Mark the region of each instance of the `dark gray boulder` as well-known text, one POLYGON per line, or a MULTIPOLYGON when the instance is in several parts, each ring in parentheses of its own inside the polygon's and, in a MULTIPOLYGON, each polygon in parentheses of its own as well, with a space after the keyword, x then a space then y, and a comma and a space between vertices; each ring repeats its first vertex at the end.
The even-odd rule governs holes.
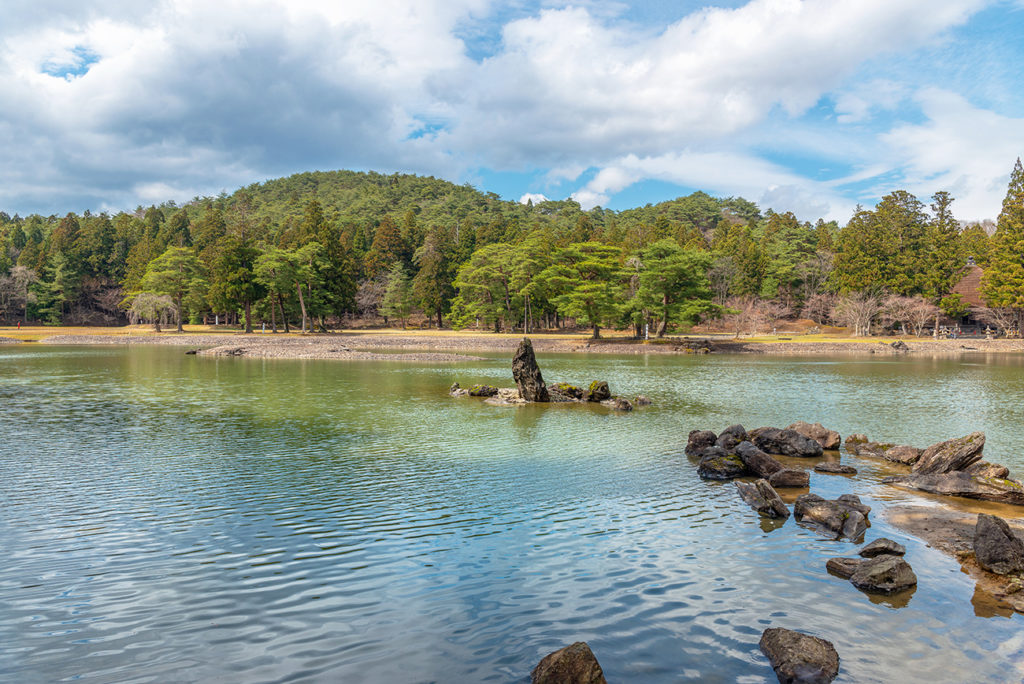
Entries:
POLYGON ((761 650, 766 656, 781 684, 826 684, 834 680, 839 671, 840 659, 832 643, 821 638, 782 628, 769 628, 763 632, 759 645, 761 650))
POLYGON ((884 450, 882 457, 887 460, 906 465, 913 465, 921 458, 922 450, 912 446, 906 445, 897 445, 884 450))
POLYGON ((913 473, 922 475, 929 474, 942 474, 957 471, 962 471, 981 459, 985 441, 985 435, 981 432, 974 432, 967 436, 950 440, 933 445, 925 449, 913 467, 913 473))
POLYGON ((809 473, 802 470, 788 468, 784 468, 772 474, 768 479, 769 483, 774 487, 781 488, 801 488, 809 486, 809 473))
POLYGON ((694 456, 701 452, 707 448, 715 445, 717 436, 714 432, 703 430, 692 430, 688 436, 688 442, 684 452, 689 456, 694 456))
POLYGON ((790 425, 787 429, 793 430, 804 436, 814 440, 819 443, 824 450, 839 450, 841 443, 841 439, 840 434, 836 431, 827 429, 819 423, 811 424, 803 421, 799 421, 790 425))
POLYGON ((826 500, 815 494, 809 493, 798 496, 794 506, 794 518, 800 524, 816 529, 837 539, 844 538, 855 541, 862 537, 868 526, 867 513, 861 510, 870 508, 862 505, 854 506, 850 501, 834 500, 826 500))
POLYGON ((839 557, 829 559, 826 564, 826 568, 828 572, 844 579, 849 579, 864 561, 859 558, 851 558, 839 557))
POLYGON ((736 482, 736 486, 742 499, 756 511, 763 516, 771 518, 788 518, 790 513, 782 499, 767 481, 763 479, 758 479, 754 483, 736 482))
POLYGON ((757 447, 770 454, 778 454, 787 456, 806 457, 821 457, 823 451, 821 445, 812 439, 804 436, 793 430, 773 428, 760 428, 750 433, 751 440, 757 447))
POLYGON ((856 510, 865 516, 869 514, 871 510, 871 506, 864 505, 858 495, 852 494, 844 494, 837 497, 836 502, 837 504, 856 510))
POLYGON ((974 551, 977 562, 983 569, 1001 575, 1024 572, 1024 543, 1013 532, 1004 520, 996 516, 979 513, 974 535, 974 551))
POLYGON ((737 424, 726 428, 717 438, 716 444, 730 452, 734 451, 739 444, 748 440, 747 434, 743 426, 737 424))
POLYGON ((832 462, 826 462, 824 463, 819 463, 814 466, 814 470, 817 472, 829 474, 856 475, 858 471, 857 469, 851 466, 832 462))
POLYGON ((990 463, 985 461, 978 461, 967 468, 963 471, 973 475, 989 478, 1005 479, 1009 477, 1010 472, 1007 467, 999 464, 990 463))
POLYGON ((1024 484, 1012 479, 984 477, 961 471, 942 474, 911 475, 886 477, 881 482, 904 489, 921 491, 949 496, 953 496, 1018 505, 1024 505, 1024 484))
POLYGON ((783 464, 757 447, 751 441, 743 441, 736 445, 734 450, 749 470, 759 477, 767 479, 775 473, 784 469, 783 464))
POLYGON ((737 455, 728 453, 720 447, 714 446, 704 449, 700 454, 700 462, 698 466, 698 474, 702 479, 721 480, 733 479, 745 475, 749 472, 743 462, 737 455))
POLYGON ((906 551, 904 546, 894 541, 887 538, 879 538, 866 545, 859 551, 859 555, 865 558, 869 558, 881 555, 888 555, 901 556, 905 555, 906 551))
POLYGON ((626 399, 621 397, 612 397, 612 398, 601 402, 601 404, 618 411, 628 412, 633 410, 633 404, 626 399))
POLYGON ((891 343, 891 347, 895 350, 901 352, 907 352, 911 350, 906 343, 901 340, 897 340, 896 342, 891 343))
POLYGON ((917 578, 910 565, 902 557, 889 555, 880 555, 863 561, 856 569, 849 579, 857 588, 867 592, 889 594, 911 588, 917 584, 917 578))
POLYGON ((607 400, 612 396, 607 382, 603 381, 593 381, 589 386, 586 397, 587 401, 594 402, 599 402, 607 400))
POLYGON ((521 397, 528 402, 548 402, 550 398, 547 388, 536 360, 532 344, 529 338, 524 338, 520 343, 513 357, 512 364, 512 373, 521 397))
POLYGON ((602 669, 592 651, 586 642, 578 642, 545 656, 531 672, 531 684, 607 684, 602 669))

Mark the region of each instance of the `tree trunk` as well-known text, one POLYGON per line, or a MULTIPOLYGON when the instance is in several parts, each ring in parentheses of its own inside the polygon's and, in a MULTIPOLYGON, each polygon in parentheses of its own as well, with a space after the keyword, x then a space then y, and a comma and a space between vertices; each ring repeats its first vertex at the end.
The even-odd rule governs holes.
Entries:
POLYGON ((297 288, 300 305, 301 312, 302 316, 302 332, 304 335, 307 331, 307 314, 303 296, 301 284, 297 284, 297 288))
POLYGON ((247 299, 244 304, 245 328, 245 333, 250 334, 252 333, 251 316, 251 302, 247 299))
POLYGON ((284 309, 283 304, 283 299, 280 293, 278 293, 277 297, 282 317, 282 322, 284 329, 285 334, 290 333, 290 328, 288 322, 287 316, 284 309))
POLYGON ((443 319, 442 310, 439 304, 436 310, 437 327, 439 331, 442 328, 443 324, 443 319))
POLYGON ((600 339, 600 330, 599 325, 595 324, 593 324, 593 330, 592 339, 600 339))
POLYGON ((273 298, 271 298, 270 304, 272 324, 272 333, 276 335, 278 331, 277 327, 276 308, 275 303, 273 298))
POLYGON ((176 299, 177 310, 176 314, 177 322, 177 332, 181 333, 183 332, 182 317, 182 297, 179 295, 176 299))

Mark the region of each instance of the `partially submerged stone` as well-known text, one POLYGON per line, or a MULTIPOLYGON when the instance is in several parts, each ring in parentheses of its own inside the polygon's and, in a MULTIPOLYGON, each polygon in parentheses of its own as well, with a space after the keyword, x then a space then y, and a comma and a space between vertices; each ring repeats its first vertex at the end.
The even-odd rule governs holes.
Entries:
POLYGON ((720 447, 716 446, 711 446, 700 452, 700 462, 698 468, 698 474, 702 479, 723 480, 732 479, 746 475, 748 471, 742 460, 736 454, 730 454, 720 447))
POLYGON ((602 670, 594 654, 586 642, 578 642, 545 656, 531 672, 531 684, 607 684, 602 670))
POLYGON ((613 397, 600 403, 601 404, 618 411, 628 412, 633 410, 633 406, 627 399, 620 397, 613 397))
POLYGON ((985 441, 985 435, 981 432, 974 432, 967 436, 950 440, 933 445, 924 450, 920 457, 913 467, 913 472, 920 475, 933 474, 943 474, 955 471, 962 471, 981 459, 985 441))
POLYGON ((985 514, 979 514, 975 529, 973 544, 976 560, 981 567, 990 572, 1001 575, 1024 572, 1024 543, 1013 532, 1004 520, 996 516, 985 514))
POLYGON ((462 397, 469 396, 469 390, 461 388, 460 384, 458 382, 454 382, 449 388, 449 392, 450 396, 455 397, 462 397))
POLYGON ((942 474, 915 474, 883 478, 883 482, 900 488, 950 496, 955 496, 1024 506, 1024 484, 1017 480, 1005 478, 992 478, 975 475, 961 471, 942 474))
POLYGON ((759 477, 766 479, 775 473, 784 469, 783 464, 757 447, 751 441, 743 441, 736 445, 734 450, 737 456, 741 459, 748 469, 759 477))
POLYGON ((634 404, 637 406, 647 406, 653 404, 652 400, 648 397, 644 395, 638 395, 635 397, 634 404))
POLYGON ((868 526, 867 513, 871 508, 859 503, 859 498, 853 495, 844 495, 847 499, 826 500, 816 494, 808 493, 797 497, 794 508, 794 516, 797 522, 803 525, 812 527, 837 539, 844 538, 855 541, 862 537, 868 526))
POLYGON ((859 589, 874 593, 890 594, 908 589, 917 585, 917 578, 911 567, 902 557, 890 555, 881 555, 864 560, 855 570, 849 580, 859 589))
POLYGON ((806 457, 821 457, 823 452, 821 445, 817 442, 793 430, 773 428, 760 428, 749 433, 751 440, 757 447, 770 454, 778 454, 787 456, 806 457))
POLYGON ((520 343, 513 357, 512 364, 512 374, 520 395, 526 402, 549 402, 549 394, 534 353, 532 342, 525 336, 520 343))
POLYGON ((991 478, 1004 479, 1008 478, 1010 473, 1009 469, 1005 466, 984 461, 978 461, 967 468, 963 470, 969 474, 987 478, 991 478))
POLYGON ((499 391, 497 387, 479 384, 472 386, 469 390, 469 395, 475 397, 492 397, 497 395, 499 391))
POLYGON ((759 645, 782 684, 826 684, 835 679, 839 672, 840 659, 832 643, 823 639, 791 630, 780 628, 769 628, 763 632, 759 645))
POLYGON ((766 480, 758 479, 753 483, 735 482, 736 486, 742 499, 756 511, 763 516, 771 518, 788 518, 790 512, 778 494, 766 480))
POLYGON ((854 433, 849 435, 844 442, 845 446, 849 449, 853 446, 860 444, 870 442, 867 436, 861 433, 854 433))
POLYGON ((730 452, 734 451, 737 445, 748 440, 747 432, 742 425, 737 424, 729 427, 719 434, 716 443, 719 446, 730 452))
POLYGON ((837 557, 829 559, 826 563, 826 568, 828 572, 844 579, 849 579, 864 561, 864 559, 858 558, 837 557))
POLYGON ((718 436, 713 432, 705 430, 692 430, 688 436, 688 442, 684 452, 689 456, 694 456, 701 452, 707 448, 715 445, 718 436))
POLYGON ((611 393, 607 382, 603 381, 593 381, 589 387, 586 396, 587 401, 594 402, 600 402, 611 398, 611 393))
POLYGON ((857 469, 851 466, 833 462, 826 462, 824 463, 819 463, 814 466, 814 470, 817 472, 829 474, 856 475, 858 471, 857 469))
POLYGON ((865 558, 869 558, 881 555, 889 555, 902 556, 907 552, 904 546, 894 541, 887 538, 879 538, 866 545, 859 551, 859 555, 865 558))
POLYGON ((774 487, 781 488, 801 488, 808 487, 810 478, 806 471, 789 468, 784 468, 772 474, 768 479, 769 483, 774 487))
POLYGON ((790 425, 787 429, 793 430, 804 436, 814 440, 819 443, 824 450, 837 450, 840 448, 841 440, 840 434, 836 431, 827 429, 820 423, 815 423, 811 424, 803 421, 799 421, 790 425))

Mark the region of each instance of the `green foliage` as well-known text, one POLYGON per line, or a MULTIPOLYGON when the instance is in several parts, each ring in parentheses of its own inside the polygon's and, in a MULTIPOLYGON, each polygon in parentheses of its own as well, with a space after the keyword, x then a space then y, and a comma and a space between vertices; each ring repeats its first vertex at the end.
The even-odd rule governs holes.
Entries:
POLYGON ((636 299, 642 309, 653 314, 658 322, 656 330, 657 337, 663 337, 670 322, 695 323, 701 315, 718 311, 713 303, 707 273, 711 263, 711 253, 684 249, 673 240, 667 239, 652 244, 640 254, 639 287, 636 294, 636 299))
POLYGON ((181 332, 186 303, 196 305, 204 299, 207 284, 203 277, 204 271, 199 261, 189 247, 169 247, 165 252, 149 263, 141 282, 142 291, 169 296, 176 307, 177 329, 181 332))
POLYGON ((404 330, 406 326, 406 321, 413 308, 413 298, 412 285, 408 274, 403 264, 399 261, 394 263, 388 274, 387 284, 381 304, 381 312, 387 317, 399 319, 404 330))
POLYGON ((982 279, 982 293, 988 306, 1015 310, 1019 325, 1024 313, 1024 170, 1018 157, 997 223, 997 229, 991 243, 990 264, 982 279))
POLYGON ((592 327, 594 339, 600 337, 600 328, 617 313, 621 290, 621 248, 594 242, 572 244, 559 250, 554 257, 554 263, 538 276, 552 295, 550 299, 562 315, 572 317, 592 327))

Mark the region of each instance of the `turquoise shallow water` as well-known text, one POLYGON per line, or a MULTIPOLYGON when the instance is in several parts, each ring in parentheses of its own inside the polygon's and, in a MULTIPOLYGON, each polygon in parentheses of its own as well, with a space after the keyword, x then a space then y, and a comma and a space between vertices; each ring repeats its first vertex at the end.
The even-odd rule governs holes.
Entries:
MULTIPOLYGON (((974 587, 955 562, 887 526, 875 512, 868 540, 885 534, 904 542, 921 584, 898 602, 875 601, 823 570, 826 558, 853 550, 788 522, 778 527, 764 523, 738 499, 732 485, 702 483, 682 451, 689 429, 820 421, 840 431, 922 446, 979 429, 988 433, 987 457, 1024 471, 1024 378, 1020 356, 960 359, 540 356, 548 380, 608 379, 614 391, 648 394, 656 404, 625 416, 592 406, 493 407, 445 396, 451 381, 510 383, 507 357, 451 365, 195 358, 167 348, 33 348, 0 348, 0 545, 0 674, 9 681, 167 682, 172 681, 274 682, 285 681, 441 682, 524 681, 539 657, 573 640, 588 640, 611 681, 774 682, 756 642, 767 625, 804 629, 833 640, 842 658, 841 681, 1020 681, 1024 647, 1022 620, 974 607, 974 587)), ((880 466, 843 456, 862 469, 857 480, 813 474, 811 490, 829 497, 854 490, 875 508, 914 497, 880 485, 880 466)))

